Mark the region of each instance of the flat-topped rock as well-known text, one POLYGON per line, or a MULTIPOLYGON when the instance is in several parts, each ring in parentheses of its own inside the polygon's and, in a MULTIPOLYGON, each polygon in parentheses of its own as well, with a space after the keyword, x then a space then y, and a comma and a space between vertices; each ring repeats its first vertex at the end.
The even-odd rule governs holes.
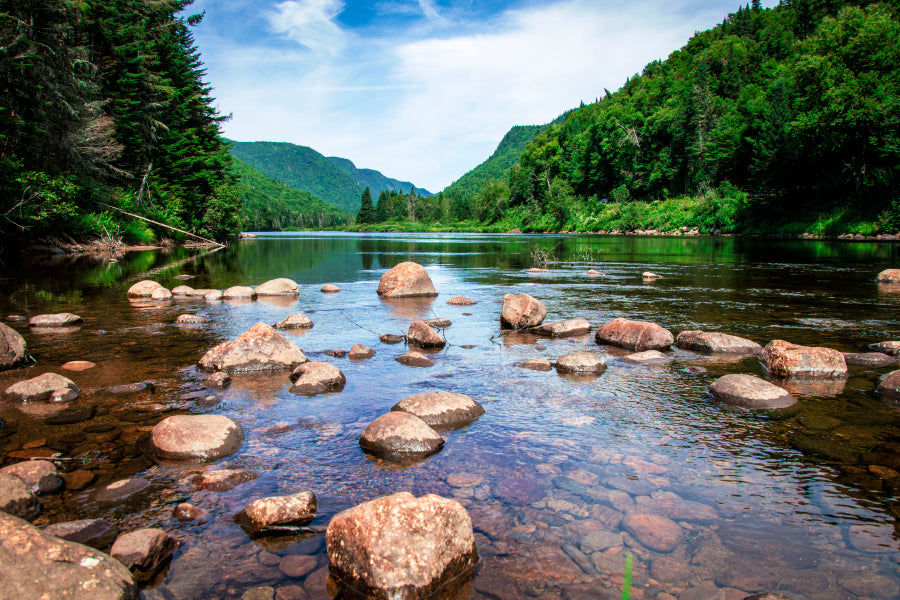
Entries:
POLYGON ((423 321, 415 321, 410 326, 408 331, 407 338, 410 344, 424 348, 441 348, 446 345, 446 341, 431 327, 423 321))
POLYGON ((305 329, 312 328, 314 325, 313 321, 306 315, 299 313, 295 313, 288 316, 274 325, 274 328, 283 330, 300 329, 305 329))
MULTIPOLYGON (((331 573, 340 582, 362 596, 381 598, 425 598, 453 579, 461 580, 454 585, 464 585, 468 580, 463 574, 473 572, 478 559, 471 518, 458 502, 431 494, 417 498, 408 492, 400 492, 367 502, 337 514, 331 521, 326 532, 326 543, 331 573)), ((457 594, 445 597, 464 597, 457 594)))
POLYGON ((214 303, 222 301, 224 298, 223 292, 219 290, 211 290, 204 295, 203 298, 206 303, 214 303))
POLYGON ((885 269, 879 273, 876 277, 876 281, 880 283, 900 283, 900 269, 885 269))
POLYGON ((276 278, 259 285, 255 289, 257 296, 291 296, 299 294, 299 287, 297 283, 290 279, 286 278, 276 278))
POLYGON ((710 386, 709 391, 712 396, 723 403, 753 409, 779 409, 794 405, 797 401, 793 396, 783 389, 756 376, 745 374, 728 374, 718 379, 710 386))
MULTIPOLYGON (((37 498, 29 489, 25 482, 15 475, 0 472, 0 513, 7 513, 25 519, 32 519, 39 511, 37 498)), ((0 548, 4 540, 0 537, 0 548)))
POLYGON ((17 599, 116 600, 138 600, 139 589, 128 569, 119 562, 93 548, 45 533, 21 519, 0 512, 0 577, 3 587, 1 594, 3 598, 17 599))
POLYGON ((241 484, 258 478, 258 473, 243 469, 219 469, 201 473, 194 477, 191 482, 200 489, 221 492, 228 491, 241 484))
POLYGON ((376 352, 374 349, 365 346, 361 344, 354 344, 354 345, 349 352, 349 360, 355 361, 364 360, 375 356, 376 352))
POLYGON ((900 370, 895 370, 881 378, 876 389, 876 394, 883 400, 900 405, 900 370))
POLYGON ((657 552, 669 553, 675 550, 681 541, 682 529, 677 523, 663 516, 650 513, 631 512, 626 515, 621 524, 623 528, 631 534, 644 546, 657 552))
POLYGON ((648 364, 664 362, 671 360, 670 356, 656 350, 647 350, 634 353, 623 356, 621 361, 632 364, 648 364))
POLYGON ((291 495, 266 497, 252 501, 243 509, 240 516, 246 521, 254 532, 264 532, 268 529, 280 527, 305 525, 312 521, 317 513, 317 497, 311 491, 303 491, 291 495))
POLYGON ((452 324, 452 320, 445 318, 434 318, 430 319, 426 319, 421 321, 430 327, 437 329, 444 329, 449 328, 452 324))
POLYGON ((546 359, 532 359, 520 362, 516 366, 537 371, 551 371, 553 368, 553 363, 546 359))
POLYGON ((428 392, 407 397, 396 404, 390 410, 395 411, 402 411, 413 414, 421 419, 429 426, 435 429, 453 429, 467 426, 473 422, 485 412, 483 406, 470 397, 463 394, 447 392, 428 392))
POLYGON ((43 530, 44 534, 52 535, 73 542, 86 545, 99 550, 103 550, 112 544, 118 535, 119 531, 115 524, 102 519, 84 519, 80 520, 56 523, 46 526, 43 530))
POLYGON ((153 453, 160 458, 175 460, 213 460, 233 453, 240 447, 244 439, 243 429, 239 423, 225 416, 208 414, 209 415, 177 415, 165 418, 152 429, 150 442, 153 453))
POLYGON ((421 419, 410 413, 402 411, 392 411, 375 419, 366 428, 360 438, 359 443, 363 450, 377 457, 397 462, 404 462, 425 457, 440 450, 444 443, 444 439, 421 419))
POLYGON ((535 329, 535 333, 546 336, 555 337, 566 337, 586 334, 590 332, 591 327, 590 322, 583 318, 580 317, 554 323, 542 324, 535 329))
POLYGON ((95 363, 88 361, 78 360, 73 361, 69 361, 60 366, 62 369, 67 370, 79 372, 88 370, 95 367, 97 365, 95 363))
POLYGON ((874 352, 877 352, 889 355, 895 357, 900 356, 900 341, 894 340, 890 341, 887 341, 871 344, 867 347, 874 352))
POLYGON ((601 374, 606 368, 606 363, 600 355, 592 352, 573 352, 558 358, 556 362, 556 368, 559 373, 564 373, 601 374))
POLYGON ((251 300, 256 298, 257 293, 253 288, 246 286, 232 286, 223 291, 222 298, 226 300, 251 300))
POLYGON ((377 294, 385 298, 432 297, 438 295, 430 277, 424 267, 414 262, 402 262, 392 268, 381 276, 377 290, 377 294))
POLYGON ((313 395, 326 392, 336 392, 342 390, 346 382, 345 376, 340 369, 326 362, 307 362, 298 366, 292 373, 290 377, 293 383, 290 392, 305 395, 313 395))
POLYGON ((76 326, 82 324, 83 320, 80 316, 70 313, 55 313, 51 314, 44 314, 31 317, 28 321, 28 325, 33 328, 62 328, 76 326))
POLYGON ((260 322, 241 334, 236 340, 220 344, 207 352, 199 361, 200 367, 207 370, 221 370, 233 374, 281 371, 289 371, 308 360, 298 347, 265 323, 260 322))
POLYGON ((517 330, 535 327, 542 323, 547 313, 544 303, 527 294, 506 294, 503 299, 500 318, 502 327, 517 330))
POLYGON ((866 366, 891 366, 900 363, 900 357, 890 355, 882 352, 875 351, 864 353, 843 353, 844 358, 847 365, 866 366))
POLYGON ((161 284, 155 281, 149 280, 143 280, 132 285, 127 292, 127 297, 131 299, 150 298, 154 290, 164 288, 161 284))
POLYGON ((138 581, 146 581, 152 578, 156 573, 171 557, 178 545, 176 539, 163 530, 156 528, 144 528, 118 535, 110 550, 110 556, 116 559, 132 572, 138 581))
POLYGON ((30 460, 9 465, 0 469, 0 473, 16 476, 23 481, 31 492, 36 495, 49 494, 59 491, 63 485, 63 481, 55 465, 51 462, 44 460, 30 460))
POLYGON ((595 340, 597 344, 605 344, 629 349, 637 351, 650 350, 663 350, 669 348, 674 342, 674 337, 672 333, 655 323, 640 321, 632 321, 619 317, 605 324, 595 333, 595 340))
POLYGON ((11 369, 21 365, 25 363, 27 355, 27 344, 24 338, 15 330, 4 324, 0 323, 0 371, 11 369))
POLYGON ((34 378, 12 384, 5 390, 5 394, 8 399, 20 402, 66 401, 74 399, 81 390, 72 380, 55 373, 46 373, 34 378))
POLYGON ((419 352, 411 351, 395 359, 398 362, 407 366, 425 368, 433 366, 435 363, 425 355, 419 352))
POLYGON ((463 306, 474 305, 478 303, 473 300, 463 296, 456 296, 448 299, 448 304, 453 305, 463 306))
POLYGON ((706 332, 698 330, 690 330, 679 333, 675 341, 676 347, 697 352, 708 353, 751 354, 758 354, 762 349, 761 345, 745 338, 717 332, 706 332))
POLYGON ((180 314, 176 319, 175 323, 179 325, 202 324, 206 322, 206 319, 202 316, 190 314, 180 314))
POLYGON ((820 378, 834 378, 847 376, 847 366, 842 353, 833 349, 821 347, 809 347, 793 344, 783 340, 774 340, 765 346, 759 355, 761 364, 775 377, 820 378))

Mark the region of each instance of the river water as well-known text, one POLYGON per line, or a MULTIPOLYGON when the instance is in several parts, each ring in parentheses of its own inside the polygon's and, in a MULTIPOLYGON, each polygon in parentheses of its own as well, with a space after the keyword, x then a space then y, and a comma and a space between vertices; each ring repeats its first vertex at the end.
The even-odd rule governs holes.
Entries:
POLYGON ((312 525, 322 531, 332 515, 363 501, 402 490, 455 497, 471 512, 482 562, 465 594, 472 598, 615 598, 621 593, 626 556, 633 556, 632 598, 735 599, 756 591, 778 591, 795 600, 900 597, 900 413, 873 394, 879 377, 892 368, 851 367, 848 380, 812 383, 780 382, 799 399, 799 410, 776 417, 724 409, 705 392, 714 379, 729 372, 765 375, 756 357, 725 360, 673 349, 664 363, 629 367, 618 350, 595 345, 592 335, 563 340, 499 334, 500 301, 506 293, 528 293, 547 304, 547 322, 583 316, 596 327, 616 317, 657 322, 674 333, 697 328, 733 334, 764 344, 774 339, 861 353, 873 342, 900 338, 900 287, 875 284, 879 270, 900 267, 898 244, 771 240, 751 238, 298 233, 261 235, 213 253, 180 249, 130 253, 114 262, 83 258, 44 259, 3 266, 0 316, 69 312, 83 316, 84 326, 62 333, 31 333, 23 322, 5 321, 23 334, 37 365, 0 374, 0 387, 50 371, 71 377, 84 391, 68 408, 94 408, 78 423, 47 424, 60 407, 0 401, 0 466, 53 453, 62 469, 90 472, 85 487, 42 497, 37 525, 83 518, 107 518, 123 530, 161 526, 182 542, 169 566, 144 591, 148 598, 293 598, 328 598, 324 534, 251 539, 233 518, 253 498, 311 490, 319 497, 319 515, 312 525), (309 315, 315 327, 286 335, 311 359, 337 364, 348 380, 342 392, 308 397, 291 394, 287 375, 236 378, 225 391, 206 390, 196 361, 212 346, 235 338, 258 321, 272 324, 297 311, 309 315), (357 442, 366 425, 408 395, 436 390, 464 393, 484 404, 486 414, 464 430, 446 432, 443 451, 417 464, 399 467, 365 456, 357 442), (241 422, 247 438, 240 451, 211 465, 155 464, 148 454, 149 431, 164 415, 217 412, 241 422), (154 279, 169 288, 185 283, 198 289, 256 285, 281 276, 300 284, 299 299, 209 304, 196 300, 132 304, 124 292, 139 279, 154 279), (379 333, 403 334, 414 319, 448 317, 447 347, 432 356, 436 366, 416 369, 394 362, 407 348, 379 342, 379 333), (430 300, 382 301, 375 292, 381 274, 406 259, 426 266, 440 295, 430 300), (681 527, 678 546, 670 553, 649 549, 620 525, 624 515, 638 509, 672 518, 681 527), (576 378, 515 367, 524 359, 557 357, 576 350, 599 351, 610 366, 600 377, 576 378), (260 476, 227 492, 199 491, 189 480, 207 468, 248 468, 260 476), (128 477, 150 483, 130 496, 106 500, 98 489, 128 477), (377 350, 375 357, 358 363, 324 354, 360 343, 377 350), (187 501, 209 513, 203 521, 180 522, 171 516, 174 505, 187 501), (288 555, 310 555, 311 572, 285 574, 288 555), (140 382, 153 385, 133 394, 107 394, 103 388, 140 382), (205 325, 175 326, 175 318, 184 312, 204 316, 205 325), (59 370, 70 360, 90 360, 98 366, 78 373, 59 370), (537 255, 547 257, 546 273, 527 273, 537 255), (473 306, 450 306, 446 300, 460 294, 478 302, 473 306), (319 292, 326 282, 340 286, 340 294, 319 292), (642 282, 644 270, 661 275, 654 283, 642 282))

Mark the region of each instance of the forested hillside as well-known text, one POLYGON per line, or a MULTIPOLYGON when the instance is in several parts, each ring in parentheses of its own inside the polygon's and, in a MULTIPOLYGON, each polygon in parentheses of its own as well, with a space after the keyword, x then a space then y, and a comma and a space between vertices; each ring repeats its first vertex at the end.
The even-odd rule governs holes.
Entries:
POLYGON ((239 231, 240 198, 229 170, 230 154, 218 131, 222 118, 215 113, 199 55, 189 30, 203 15, 181 16, 191 0, 5 0, 0 6, 0 234, 7 245, 61 231, 80 237, 105 234, 122 236, 131 241, 149 242, 162 232, 104 206, 100 202, 218 239, 225 239, 239 231))
POLYGON ((414 190, 421 196, 433 196, 431 192, 422 188, 417 188, 410 181, 400 181, 386 176, 379 171, 372 169, 358 169, 353 162, 348 159, 337 157, 327 157, 332 163, 343 171, 358 184, 361 190, 368 187, 371 193, 379 194, 383 191, 402 193, 409 193, 414 190))

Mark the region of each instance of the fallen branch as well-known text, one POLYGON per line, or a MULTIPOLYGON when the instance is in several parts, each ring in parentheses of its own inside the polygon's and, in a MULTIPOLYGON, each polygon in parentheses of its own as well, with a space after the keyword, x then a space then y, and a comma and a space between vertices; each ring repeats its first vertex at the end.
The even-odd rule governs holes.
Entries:
POLYGON ((116 207, 95 200, 96 203, 129 216, 140 219, 147 222, 199 239, 207 243, 224 249, 225 245, 204 237, 155 221, 145 217, 128 212, 116 207))

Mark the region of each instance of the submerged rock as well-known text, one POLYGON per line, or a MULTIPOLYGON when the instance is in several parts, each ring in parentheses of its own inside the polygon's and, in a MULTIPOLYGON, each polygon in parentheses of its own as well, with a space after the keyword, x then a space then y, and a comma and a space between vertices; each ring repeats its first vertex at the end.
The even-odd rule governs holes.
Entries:
POLYGON ((108 521, 100 519, 85 519, 51 524, 43 529, 44 533, 101 550, 106 548, 113 543, 119 533, 116 525, 108 521))
POLYGON ((512 295, 507 293, 503 299, 500 318, 502 327, 516 330, 535 327, 541 324, 547 313, 545 304, 527 294, 512 295))
POLYGON ((243 469, 218 469, 220 470, 209 471, 199 474, 190 481, 200 489, 221 492, 229 491, 238 485, 258 478, 258 473, 243 469))
POLYGON ((674 551, 678 546, 681 540, 682 530, 680 526, 672 520, 662 516, 650 513, 631 512, 626 515, 621 524, 623 528, 634 536, 644 546, 654 551, 668 553, 674 551))
POLYGON ((530 359, 516 364, 516 366, 537 371, 551 371, 553 368, 553 363, 546 359, 530 359))
POLYGON ((243 333, 234 341, 222 343, 208 351, 199 361, 200 367, 207 370, 221 370, 233 374, 279 371, 289 371, 308 360, 298 347, 265 323, 260 322, 243 333))
POLYGON ((580 317, 558 322, 540 325, 535 329, 535 333, 542 335, 553 337, 566 337, 586 334, 590 332, 591 327, 590 322, 583 318, 580 317))
POLYGON ((745 374, 728 374, 718 379, 710 386, 709 391, 712 396, 720 401, 731 405, 754 409, 779 409, 794 405, 797 401, 793 396, 783 389, 756 376, 745 374))
POLYGON ((159 528, 145 528, 122 534, 116 539, 110 551, 110 556, 116 559, 132 572, 138 581, 148 581, 170 559, 178 544, 174 537, 159 528))
POLYGON ((122 564, 99 551, 84 545, 65 540, 43 532, 24 521, 13 516, 0 513, 0 579, 3 583, 2 597, 13 599, 121 600, 139 600, 139 590, 131 574, 122 564))
POLYGON ((758 354, 762 349, 761 345, 750 340, 736 336, 717 332, 706 332, 698 330, 690 330, 679 333, 675 341, 676 346, 683 349, 706 353, 751 354, 758 354))
POLYGON ((28 321, 28 325, 33 328, 61 328, 75 326, 82 324, 83 320, 80 316, 69 313, 57 313, 53 314, 46 314, 33 316, 28 321))
POLYGON ((314 395, 328 391, 335 392, 341 391, 346 383, 345 375, 336 367, 326 362, 307 362, 297 367, 291 374, 292 386, 290 391, 297 394, 314 395))
POLYGON ((666 329, 654 323, 639 321, 631 321, 620 317, 603 325, 595 334, 595 340, 597 344, 606 344, 638 351, 649 350, 661 350, 669 348, 674 342, 674 336, 666 329))
POLYGON ((847 367, 842 353, 833 349, 821 347, 809 347, 793 344, 783 340, 772 340, 762 351, 759 356, 764 367, 775 377, 826 378, 847 377, 847 367))
POLYGON ((421 419, 429 426, 436 429, 453 429, 467 426, 476 420, 485 412, 483 406, 468 396, 462 394, 447 392, 428 392, 408 397, 394 405, 390 410, 395 411, 402 411, 413 414, 421 419))
POLYGON ((408 331, 407 338, 409 343, 424 348, 441 348, 446 345, 446 341, 431 327, 423 321, 415 321, 410 326, 408 331))
POLYGON ((448 300, 448 304, 453 305, 458 305, 463 306, 474 305, 478 303, 473 300, 463 296, 456 296, 448 300))
POLYGON ((385 298, 432 297, 438 295, 435 289, 430 277, 424 267, 414 262, 404 262, 397 265, 382 275, 377 290, 377 294, 385 298))
POLYGON ((599 374, 606 370, 606 363, 600 355, 592 352, 574 352, 565 355, 557 359, 556 364, 557 373, 576 373, 599 374))
POLYGON ((393 411, 379 417, 368 425, 359 439, 360 446, 367 452, 377 457, 397 462, 403 462, 422 458, 440 450, 444 443, 444 439, 420 418, 410 413, 401 411, 393 411))
POLYGON ((277 278, 266 282, 256 287, 255 290, 257 296, 290 296, 299 294, 299 287, 297 283, 290 279, 284 278, 277 278))
POLYGON ((14 383, 5 390, 6 397, 14 401, 25 402, 66 401, 74 399, 80 391, 79 387, 70 379, 54 373, 46 373, 28 380, 14 383))
POLYGON ((127 297, 136 299, 143 298, 150 298, 154 290, 162 288, 164 287, 156 281, 148 280, 143 280, 131 286, 127 292, 127 297))
POLYGON ((177 460, 212 460, 234 453, 244 441, 244 432, 240 424, 224 415, 179 415, 168 417, 156 425, 151 432, 151 447, 155 455, 161 458, 177 460))
POLYGON ((298 329, 305 329, 312 328, 314 325, 312 320, 306 315, 299 313, 294 313, 274 325, 274 328, 283 330, 298 329))
POLYGON ((18 366, 25 363, 27 353, 27 344, 23 337, 13 329, 4 324, 0 323, 0 371, 7 370, 18 366))
POLYGON ((471 518, 458 502, 431 494, 417 498, 408 492, 401 492, 364 503, 335 515, 329 524, 325 535, 331 574, 345 585, 364 595, 381 598, 423 598, 432 594, 444 584, 455 579, 454 584, 460 586, 463 573, 473 571, 478 559, 471 518))
POLYGON ((226 389, 231 383, 231 377, 226 373, 221 371, 217 371, 204 380, 204 386, 213 389, 226 389))
POLYGON ((250 502, 242 511, 238 517, 246 520, 253 532, 259 533, 271 528, 306 525, 315 518, 317 511, 317 497, 311 491, 303 491, 292 495, 261 498, 250 502))

